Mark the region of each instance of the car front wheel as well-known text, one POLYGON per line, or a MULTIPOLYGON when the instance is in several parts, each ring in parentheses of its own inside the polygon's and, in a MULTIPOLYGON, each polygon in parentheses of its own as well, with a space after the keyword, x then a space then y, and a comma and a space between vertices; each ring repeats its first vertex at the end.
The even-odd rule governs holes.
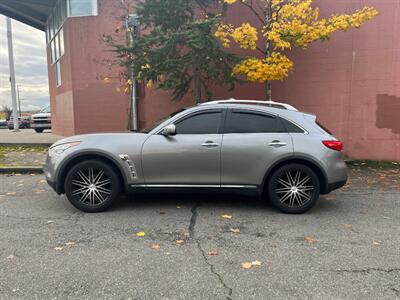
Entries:
POLYGON ((288 164, 276 170, 271 177, 268 184, 268 192, 269 198, 273 206, 274 206, 283 212, 288 213, 297 214, 306 212, 314 206, 319 198, 320 192, 320 184, 318 178, 313 170, 304 165, 298 164, 288 164))
POLYGON ((71 204, 80 210, 86 212, 101 212, 106 210, 117 201, 120 195, 120 185, 118 176, 113 168, 108 164, 98 160, 87 160, 77 164, 70 169, 65 180, 65 192, 67 197, 71 204))
POLYGON ((38 133, 41 133, 45 130, 43 129, 36 129, 34 130, 38 133))

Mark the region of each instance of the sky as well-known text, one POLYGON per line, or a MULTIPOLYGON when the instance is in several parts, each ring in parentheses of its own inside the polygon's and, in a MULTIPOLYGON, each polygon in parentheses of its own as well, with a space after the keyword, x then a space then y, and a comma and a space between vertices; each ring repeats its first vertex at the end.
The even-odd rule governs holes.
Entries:
MULTIPOLYGON (((26 25, 15 20, 12 20, 14 59, 16 80, 16 84, 20 86, 21 111, 32 111, 37 110, 49 103, 48 81, 46 51, 46 44, 45 33, 32 27, 26 25)), ((0 14, 0 107, 5 104, 12 107, 11 88, 9 80, 9 72, 8 49, 6 27, 6 17, 0 14)))

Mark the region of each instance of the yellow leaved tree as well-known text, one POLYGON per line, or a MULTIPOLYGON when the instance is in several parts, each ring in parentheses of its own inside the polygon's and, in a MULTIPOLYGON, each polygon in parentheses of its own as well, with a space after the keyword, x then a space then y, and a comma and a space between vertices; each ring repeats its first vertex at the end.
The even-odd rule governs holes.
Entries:
POLYGON ((312 0, 223 0, 226 5, 242 5, 251 11, 255 18, 250 18, 257 21, 257 25, 246 22, 237 27, 230 24, 220 23, 214 35, 221 41, 223 46, 229 48, 234 42, 241 48, 254 50, 254 55, 248 56, 233 68, 233 73, 237 76, 242 76, 248 81, 253 82, 266 83, 266 100, 272 100, 271 81, 282 80, 287 77, 294 66, 293 62, 286 55, 287 51, 296 48, 306 49, 310 43, 320 40, 327 40, 337 30, 346 31, 351 28, 359 28, 362 24, 378 15, 378 11, 370 7, 365 7, 351 14, 336 14, 326 18, 320 18, 318 8, 312 6, 312 0))

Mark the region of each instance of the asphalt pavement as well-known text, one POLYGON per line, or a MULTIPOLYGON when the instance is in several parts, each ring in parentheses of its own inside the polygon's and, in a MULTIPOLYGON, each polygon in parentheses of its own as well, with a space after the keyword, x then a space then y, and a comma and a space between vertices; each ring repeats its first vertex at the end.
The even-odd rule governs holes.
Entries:
POLYGON ((327 196, 322 196, 316 207, 308 213, 301 215, 284 215, 258 199, 229 195, 151 194, 124 198, 109 212, 98 214, 85 214, 72 207, 64 196, 58 196, 46 184, 42 175, 0 175, 0 299, 400 299, 400 173, 398 169, 383 172, 354 170, 348 186, 327 196))

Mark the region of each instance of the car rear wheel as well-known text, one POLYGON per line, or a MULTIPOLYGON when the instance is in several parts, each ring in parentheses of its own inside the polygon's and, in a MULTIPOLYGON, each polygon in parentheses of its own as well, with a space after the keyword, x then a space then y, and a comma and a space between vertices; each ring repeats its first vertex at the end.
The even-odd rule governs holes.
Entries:
POLYGON ((43 129, 36 129, 34 130, 38 133, 41 133, 45 130, 43 129))
POLYGON ((297 214, 306 212, 314 206, 319 198, 320 192, 320 184, 317 176, 309 167, 299 164, 288 164, 276 170, 271 177, 268 184, 268 192, 269 198, 273 206, 274 206, 283 212, 288 213, 297 214))
POLYGON ((118 176, 113 168, 108 164, 98 160, 87 160, 79 163, 72 167, 66 176, 65 185, 65 192, 68 199, 72 205, 82 211, 92 213, 105 211, 117 201, 120 195, 120 185, 118 176))

